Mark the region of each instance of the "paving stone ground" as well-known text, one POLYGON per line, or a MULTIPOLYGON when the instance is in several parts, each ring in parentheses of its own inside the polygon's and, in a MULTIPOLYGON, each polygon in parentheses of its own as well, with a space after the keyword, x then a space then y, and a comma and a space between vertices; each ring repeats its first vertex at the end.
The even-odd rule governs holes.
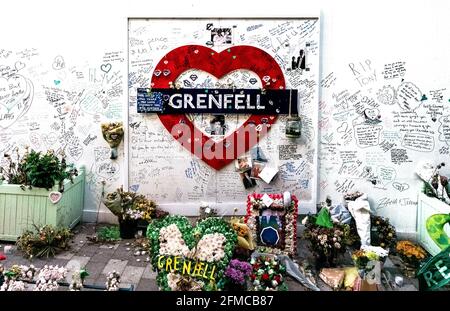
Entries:
MULTIPOLYGON (((15 264, 33 265, 38 268, 48 265, 57 265, 66 267, 69 271, 73 271, 85 266, 89 274, 84 284, 100 287, 105 286, 107 274, 115 270, 121 274, 121 287, 128 290, 147 291, 159 290, 156 284, 156 274, 147 260, 148 254, 135 256, 136 249, 132 245, 133 240, 123 240, 110 244, 92 243, 86 238, 94 234, 94 224, 81 224, 74 229, 75 235, 71 243, 71 249, 59 254, 53 258, 28 260, 24 258, 21 253, 13 246, 13 250, 2 263, 4 267, 8 268, 15 264)), ((404 279, 404 285, 400 287, 381 286, 379 290, 393 290, 397 291, 412 290, 417 290, 418 286, 417 280, 409 278, 401 274, 401 259, 390 255, 385 264, 383 269, 393 280, 396 275, 401 275, 404 279)), ((298 256, 294 259, 299 263, 305 262, 314 263, 313 257, 307 247, 305 240, 298 239, 298 256)), ((287 284, 290 291, 306 291, 309 290, 293 278, 287 277, 287 284)), ((353 266, 349 250, 341 260, 342 266, 353 266)), ((317 277, 317 272, 313 271, 316 276, 317 285, 323 291, 331 291, 332 289, 317 277)), ((5 245, 14 245, 12 242, 0 242, 2 252, 5 245)))

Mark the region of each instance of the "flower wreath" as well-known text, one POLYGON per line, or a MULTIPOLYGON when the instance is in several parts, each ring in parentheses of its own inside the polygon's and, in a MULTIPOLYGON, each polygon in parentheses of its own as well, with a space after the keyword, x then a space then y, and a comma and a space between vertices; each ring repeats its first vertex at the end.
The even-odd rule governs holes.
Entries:
POLYGON ((154 271, 158 271, 157 282, 160 289, 166 291, 182 289, 189 290, 212 290, 217 289, 224 272, 232 256, 237 241, 237 237, 235 232, 227 222, 220 218, 208 218, 197 223, 197 227, 193 227, 187 218, 183 216, 171 215, 153 222, 148 226, 147 233, 150 243, 150 247, 151 263, 154 271), (214 265, 216 274, 214 280, 206 280, 199 275, 190 275, 188 278, 180 274, 181 269, 172 268, 170 272, 165 269, 160 269, 162 255, 169 255, 181 258, 180 260, 195 260, 194 265, 199 262, 202 262, 203 267, 207 264, 214 265), (215 243, 218 248, 213 250, 210 246, 215 243), (167 240, 165 234, 170 231, 171 232, 167 240), (183 284, 182 288, 179 284, 183 284))
POLYGON ((249 195, 247 201, 247 211, 245 221, 248 225, 257 244, 257 248, 261 253, 284 254, 292 256, 297 252, 297 224, 298 204, 298 200, 295 195, 291 195, 291 204, 287 207, 284 206, 283 201, 283 194, 268 194, 270 198, 274 201, 270 207, 265 206, 262 200, 263 194, 254 193, 249 195), (258 236, 260 229, 260 224, 258 220, 262 211, 268 209, 282 212, 284 213, 278 217, 282 225, 282 229, 280 235, 280 242, 275 246, 268 246, 263 244, 258 236))

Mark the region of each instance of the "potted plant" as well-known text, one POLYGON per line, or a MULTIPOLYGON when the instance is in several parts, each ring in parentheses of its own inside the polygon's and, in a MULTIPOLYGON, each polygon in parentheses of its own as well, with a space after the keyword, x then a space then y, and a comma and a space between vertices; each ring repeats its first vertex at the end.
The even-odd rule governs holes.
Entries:
POLYGON ((0 164, 0 178, 2 182, 0 186, 0 206, 4 207, 0 212, 0 240, 14 241, 26 230, 32 229, 34 225, 44 225, 63 226, 72 228, 81 220, 84 202, 84 167, 79 171, 71 164, 66 163, 65 154, 61 152, 57 154, 52 149, 44 153, 27 148, 23 154, 19 154, 19 149, 15 148, 11 154, 5 154, 0 164))

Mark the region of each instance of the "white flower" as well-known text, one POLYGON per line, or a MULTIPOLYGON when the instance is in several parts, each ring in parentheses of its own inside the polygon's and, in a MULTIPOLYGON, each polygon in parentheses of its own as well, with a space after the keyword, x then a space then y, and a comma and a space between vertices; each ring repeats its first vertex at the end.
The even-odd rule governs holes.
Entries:
POLYGON ((257 286, 261 284, 260 283, 259 280, 254 280, 253 285, 257 286))
POLYGON ((272 270, 271 268, 268 272, 269 274, 273 274, 274 272, 273 268, 272 270))
POLYGON ((272 286, 274 287, 278 286, 278 282, 276 280, 272 280, 272 286))

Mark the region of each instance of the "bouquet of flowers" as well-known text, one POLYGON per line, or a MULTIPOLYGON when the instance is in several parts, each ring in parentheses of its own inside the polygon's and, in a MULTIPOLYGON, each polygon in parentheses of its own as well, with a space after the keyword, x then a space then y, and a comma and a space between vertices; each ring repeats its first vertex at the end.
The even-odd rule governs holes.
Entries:
POLYGON ((345 253, 346 249, 348 236, 350 235, 350 226, 343 224, 335 224, 330 228, 320 226, 316 224, 314 216, 308 216, 308 218, 304 223, 306 227, 304 234, 304 238, 310 242, 310 249, 317 260, 317 266, 322 266, 331 267, 335 266, 335 262, 339 254, 345 253))
POLYGON ((379 246, 386 249, 393 249, 395 245, 397 237, 396 230, 394 226, 390 224, 389 219, 379 216, 371 215, 371 244, 374 246, 379 246))
POLYGON ((365 269, 368 262, 371 261, 378 261, 379 259, 378 255, 376 253, 369 251, 359 250, 357 250, 352 253, 352 260, 354 261, 355 265, 358 269, 365 269))
POLYGON ((353 259, 355 265, 358 270, 364 270, 367 272, 368 267, 368 263, 371 261, 379 261, 380 258, 375 252, 371 251, 364 250, 360 249, 362 250, 357 250, 352 253, 352 261, 353 259))
POLYGON ((18 249, 22 251, 30 258, 34 256, 39 257, 45 257, 47 258, 55 256, 60 250, 66 250, 70 247, 69 243, 73 235, 68 227, 57 228, 50 225, 46 225, 42 227, 35 226, 35 231, 27 230, 18 238, 17 243, 18 249))
POLYGON ((111 122, 109 123, 105 123, 101 124, 101 129, 103 138, 105 139, 110 146, 111 150, 111 154, 110 159, 116 159, 118 156, 118 151, 117 149, 124 136, 124 131, 122 122, 111 122))
POLYGON ((24 265, 21 266, 17 265, 13 265, 9 270, 5 271, 3 267, 0 264, 0 291, 26 291, 24 280, 28 281, 32 281, 36 272, 36 268, 32 265, 28 267, 24 265))
POLYGON ((67 274, 67 269, 63 267, 49 265, 45 265, 39 272, 34 290, 35 291, 57 291, 59 287, 58 282, 64 280, 67 274))
POLYGON ((126 191, 121 187, 114 192, 107 194, 106 198, 104 201, 105 206, 115 215, 119 218, 119 221, 124 220, 135 220, 142 219, 148 221, 156 215, 156 204, 151 200, 147 199, 144 195, 126 191))
POLYGON ((107 277, 107 281, 105 283, 106 291, 119 291, 120 279, 120 274, 114 270, 115 271, 110 272, 107 277))
POLYGON ((405 263, 406 264, 414 267, 415 268, 419 267, 420 263, 426 258, 427 258, 427 254, 425 250, 421 247, 409 241, 400 241, 397 243, 396 250, 397 252, 401 258, 405 263))
POLYGON ((238 259, 231 260, 224 273, 225 278, 224 279, 224 288, 230 290, 247 290, 247 280, 252 273, 252 265, 247 262, 238 260, 238 259))
POLYGON ((288 288, 284 281, 284 276, 286 273, 286 267, 279 262, 276 256, 272 257, 266 256, 259 256, 261 257, 253 258, 250 262, 253 268, 253 274, 250 276, 253 283, 253 289, 256 291, 286 291, 288 288))

